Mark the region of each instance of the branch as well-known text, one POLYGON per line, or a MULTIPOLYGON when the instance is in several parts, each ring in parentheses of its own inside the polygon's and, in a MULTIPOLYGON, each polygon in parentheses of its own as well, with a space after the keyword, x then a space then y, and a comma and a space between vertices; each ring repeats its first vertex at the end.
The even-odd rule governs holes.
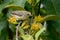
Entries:
POLYGON ((16 40, 18 40, 18 27, 19 27, 21 22, 20 21, 16 27, 16 40))

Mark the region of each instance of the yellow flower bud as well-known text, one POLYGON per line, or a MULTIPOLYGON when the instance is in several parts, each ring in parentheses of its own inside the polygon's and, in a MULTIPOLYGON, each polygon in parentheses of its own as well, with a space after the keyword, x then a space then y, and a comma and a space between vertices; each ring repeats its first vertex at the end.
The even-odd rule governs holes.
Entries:
POLYGON ((26 25, 22 28, 24 29, 28 29, 29 27, 29 25, 26 25))
POLYGON ((27 22, 23 22, 21 26, 23 27, 26 23, 27 22))
POLYGON ((17 22, 16 23, 16 19, 13 15, 12 17, 9 17, 8 22, 13 23, 11 24, 16 24, 17 22))
POLYGON ((42 21, 43 19, 40 15, 38 17, 37 15, 38 21, 42 21))
POLYGON ((39 15, 40 16, 35 16, 34 20, 35 22, 39 22, 43 20, 43 18, 39 15))
POLYGON ((37 30, 39 29, 39 25, 37 23, 33 23, 31 27, 31 29, 36 31, 37 30))

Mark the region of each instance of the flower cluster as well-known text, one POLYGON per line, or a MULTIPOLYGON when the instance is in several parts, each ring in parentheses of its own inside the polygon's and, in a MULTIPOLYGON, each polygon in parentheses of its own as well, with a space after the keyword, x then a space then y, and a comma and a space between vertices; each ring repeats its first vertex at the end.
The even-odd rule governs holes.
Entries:
POLYGON ((36 23, 32 23, 31 28, 33 30, 37 31, 39 29, 39 25, 36 23))
MULTIPOLYGON (((18 30, 19 28, 18 32, 19 30, 19 36, 26 35, 27 34, 33 36, 40 30, 41 30, 42 26, 43 25, 39 22, 43 20, 43 18, 39 15, 37 16, 35 16, 33 22, 32 21, 30 25, 29 22, 31 20, 26 19, 28 20, 23 20, 22 23, 20 24, 19 25, 18 30)), ((12 16, 10 18, 9 16, 8 22, 14 24, 12 25, 18 24, 18 22, 22 22, 19 20, 20 21, 18 21, 16 17, 12 16)), ((42 38, 39 39, 42 40, 42 38)), ((12 26, 11 25, 11 27, 12 27, 12 26)), ((16 27, 17 27, 17 26, 16 25, 16 27)))
POLYGON ((28 23, 27 25, 26 22, 27 21, 23 22, 21 26, 22 26, 23 29, 28 29, 29 27, 28 23))
POLYGON ((17 22, 15 17, 14 16, 10 16, 12 17, 9 17, 8 22, 14 24, 18 23, 17 22))
POLYGON ((35 16, 34 20, 35 22, 39 22, 43 20, 43 18, 39 15, 37 16, 35 16))

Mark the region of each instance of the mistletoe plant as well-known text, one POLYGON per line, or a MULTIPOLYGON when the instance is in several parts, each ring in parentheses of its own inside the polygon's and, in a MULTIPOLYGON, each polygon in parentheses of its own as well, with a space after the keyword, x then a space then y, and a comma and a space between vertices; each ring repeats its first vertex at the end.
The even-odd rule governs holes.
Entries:
POLYGON ((0 0, 0 40, 59 40, 60 38, 59 31, 54 27, 52 26, 53 27, 49 27, 52 25, 56 26, 55 25, 51 23, 56 23, 52 21, 60 20, 60 16, 55 14, 58 14, 60 9, 59 8, 60 6, 56 5, 60 3, 58 0, 57 1, 59 2, 54 1, 56 0, 51 1, 53 0, 0 0), (53 22, 48 22, 51 21, 53 22), (59 36, 57 36, 58 34, 59 36))

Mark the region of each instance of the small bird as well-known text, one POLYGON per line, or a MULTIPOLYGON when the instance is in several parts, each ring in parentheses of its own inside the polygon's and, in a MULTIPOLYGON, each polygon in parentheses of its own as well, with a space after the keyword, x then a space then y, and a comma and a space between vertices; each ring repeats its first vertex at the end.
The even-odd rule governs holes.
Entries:
POLYGON ((27 11, 12 11, 11 14, 12 17, 13 15, 16 19, 17 20, 25 20, 29 17, 32 17, 31 13, 27 11))
MULTIPOLYGON (((30 12, 26 11, 20 11, 16 10, 18 11, 13 11, 11 12, 11 16, 15 17, 17 21, 19 21, 17 25, 16 26, 16 40, 18 40, 18 33, 19 29, 18 31, 19 25, 20 27, 24 21, 25 22, 27 19, 27 18, 31 18, 32 16, 30 12), (23 22, 21 22, 22 20, 23 22)), ((23 25, 23 26, 24 26, 25 25, 23 25)))
MULTIPOLYGON (((10 14, 8 21, 9 22, 15 25, 16 25, 16 40, 18 40, 19 31, 19 27, 23 26, 22 27, 23 29, 27 29, 29 26, 29 22, 26 21, 28 21, 27 18, 31 18, 32 16, 30 12, 26 11, 20 11, 16 10, 18 11, 12 11, 10 14), (25 23, 24 24, 24 22, 25 22, 25 23)), ((13 40, 13 33, 11 29, 10 28, 9 26, 8 28, 9 35, 9 39, 13 40)), ((11 27, 12 28, 12 25, 11 27)))

